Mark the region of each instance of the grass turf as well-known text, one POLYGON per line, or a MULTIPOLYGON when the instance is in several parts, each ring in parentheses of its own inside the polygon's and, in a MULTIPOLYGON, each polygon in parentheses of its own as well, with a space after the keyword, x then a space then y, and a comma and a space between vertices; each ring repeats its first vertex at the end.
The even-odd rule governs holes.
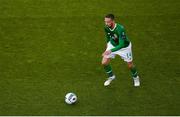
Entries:
POLYGON ((180 0, 125 0, 110 0, 106 1, 102 0, 13 0, 0 0, 0 90, 1 94, 0 99, 0 115, 179 115, 180 111, 180 94, 179 90, 180 82, 179 62, 180 58, 179 46, 180 14, 179 12, 180 0), (106 75, 101 65, 101 54, 105 48, 105 41, 103 29, 104 23, 103 18, 106 13, 114 13, 116 16, 116 21, 121 23, 126 27, 127 33, 133 45, 134 62, 136 65, 140 74, 142 83, 141 87, 135 88, 132 84, 132 80, 126 64, 118 57, 112 61, 112 66, 117 78, 110 87, 106 88, 103 85, 106 75), (68 105, 64 103, 64 97, 67 92, 75 92, 78 97, 78 103, 74 105, 68 105))

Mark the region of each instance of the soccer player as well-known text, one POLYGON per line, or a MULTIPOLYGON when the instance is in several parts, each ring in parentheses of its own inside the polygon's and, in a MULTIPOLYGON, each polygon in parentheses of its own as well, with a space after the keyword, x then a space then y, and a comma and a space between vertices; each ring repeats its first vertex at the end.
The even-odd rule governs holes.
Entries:
POLYGON ((105 24, 105 33, 107 41, 107 47, 105 51, 102 55, 103 56, 102 60, 102 64, 109 78, 104 82, 104 86, 106 86, 110 85, 111 82, 116 78, 114 74, 110 65, 110 62, 111 58, 115 58, 116 55, 118 55, 126 62, 127 62, 128 67, 132 75, 133 80, 134 82, 134 86, 140 86, 140 82, 137 70, 134 64, 133 63, 132 52, 132 48, 131 50, 132 45, 126 34, 124 27, 120 24, 115 22, 115 18, 113 14, 109 14, 104 17, 105 24))

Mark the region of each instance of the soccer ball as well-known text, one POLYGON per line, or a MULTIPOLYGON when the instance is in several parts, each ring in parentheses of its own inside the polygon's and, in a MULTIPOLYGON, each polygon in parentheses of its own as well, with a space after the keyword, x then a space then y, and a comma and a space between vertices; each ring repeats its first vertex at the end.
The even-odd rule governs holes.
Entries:
POLYGON ((65 97, 65 102, 68 104, 72 104, 76 102, 77 100, 77 96, 73 93, 67 93, 65 97))

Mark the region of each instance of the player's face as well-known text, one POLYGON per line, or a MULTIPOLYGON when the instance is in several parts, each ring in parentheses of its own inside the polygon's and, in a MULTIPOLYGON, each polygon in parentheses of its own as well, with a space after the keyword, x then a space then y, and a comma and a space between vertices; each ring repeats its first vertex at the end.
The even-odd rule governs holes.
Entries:
POLYGON ((114 22, 115 21, 110 18, 105 18, 104 22, 105 20, 105 25, 109 27, 112 27, 114 22))

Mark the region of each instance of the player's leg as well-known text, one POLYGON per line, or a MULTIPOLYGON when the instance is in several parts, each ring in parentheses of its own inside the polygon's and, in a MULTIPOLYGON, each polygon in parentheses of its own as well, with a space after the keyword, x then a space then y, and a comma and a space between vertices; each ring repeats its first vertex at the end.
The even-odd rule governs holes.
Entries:
POLYGON ((132 51, 131 46, 131 42, 128 47, 123 49, 124 50, 120 50, 116 52, 117 54, 121 56, 122 59, 126 62, 127 62, 129 70, 130 70, 134 81, 134 86, 139 86, 140 85, 138 73, 136 67, 134 66, 132 61, 133 61, 132 51))
POLYGON ((111 81, 115 79, 115 75, 113 73, 112 69, 110 65, 110 60, 112 59, 105 57, 103 57, 102 60, 102 66, 103 66, 105 71, 107 74, 109 78, 105 81, 104 86, 108 86, 111 82, 111 81))
POLYGON ((133 78, 134 82, 134 86, 140 86, 140 83, 138 73, 136 68, 132 61, 131 62, 127 62, 129 70, 131 71, 131 74, 133 78))
POLYGON ((103 57, 102 60, 102 65, 104 68, 104 69, 108 76, 109 77, 113 76, 112 68, 111 67, 109 63, 110 63, 110 58, 107 58, 103 57))
POLYGON ((132 77, 137 77, 137 70, 134 65, 132 61, 131 62, 127 62, 129 70, 131 71, 132 77))

